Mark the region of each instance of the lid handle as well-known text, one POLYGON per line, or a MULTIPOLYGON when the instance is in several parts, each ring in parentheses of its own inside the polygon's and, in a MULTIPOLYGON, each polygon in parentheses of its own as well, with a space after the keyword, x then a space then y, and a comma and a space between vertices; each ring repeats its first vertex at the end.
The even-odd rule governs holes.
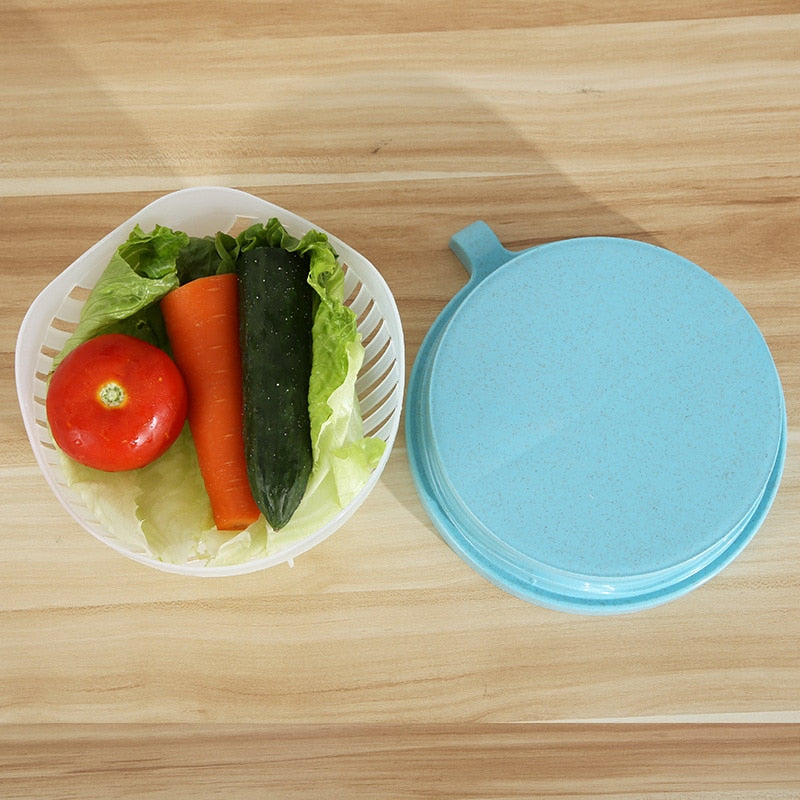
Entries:
POLYGON ((449 245, 451 249, 467 270, 472 278, 479 281, 483 279, 512 258, 516 254, 504 248, 493 231, 485 222, 478 220, 459 231, 451 237, 449 245))

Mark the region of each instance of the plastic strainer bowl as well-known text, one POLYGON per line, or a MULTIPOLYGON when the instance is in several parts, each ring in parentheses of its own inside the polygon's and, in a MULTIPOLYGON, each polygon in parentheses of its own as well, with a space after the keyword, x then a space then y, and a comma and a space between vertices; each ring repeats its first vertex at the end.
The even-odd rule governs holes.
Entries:
POLYGON ((118 539, 99 522, 77 494, 66 483, 46 420, 44 401, 47 377, 55 355, 59 352, 77 321, 86 297, 119 245, 126 240, 136 223, 148 231, 159 223, 198 237, 232 229, 239 224, 277 217, 292 235, 299 237, 318 226, 288 211, 252 195, 229 187, 186 188, 155 200, 99 241, 51 282, 33 302, 22 323, 17 340, 15 364, 17 392, 25 427, 38 463, 54 494, 79 524, 111 548, 136 561, 169 572, 187 575, 208 576, 242 574, 289 562, 326 539, 354 514, 378 481, 388 459, 398 430, 404 387, 404 341, 400 317, 391 291, 373 264, 334 235, 327 234, 345 269, 345 302, 354 310, 365 349, 364 362, 356 384, 366 435, 379 437, 387 443, 382 458, 358 495, 322 528, 267 555, 238 564, 210 567, 200 560, 182 564, 167 563, 118 539))

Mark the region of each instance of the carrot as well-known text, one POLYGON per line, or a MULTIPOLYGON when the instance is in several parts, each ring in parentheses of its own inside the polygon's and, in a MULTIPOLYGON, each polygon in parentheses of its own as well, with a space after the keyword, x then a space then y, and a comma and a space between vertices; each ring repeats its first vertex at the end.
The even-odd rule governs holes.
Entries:
POLYGON ((220 530, 241 530, 256 520, 260 512, 254 501, 248 481, 242 427, 243 408, 242 389, 242 372, 239 337, 237 276, 233 273, 197 278, 172 291, 162 299, 161 306, 175 361, 182 373, 188 389, 188 421, 195 444, 203 480, 210 499, 215 523, 220 530))

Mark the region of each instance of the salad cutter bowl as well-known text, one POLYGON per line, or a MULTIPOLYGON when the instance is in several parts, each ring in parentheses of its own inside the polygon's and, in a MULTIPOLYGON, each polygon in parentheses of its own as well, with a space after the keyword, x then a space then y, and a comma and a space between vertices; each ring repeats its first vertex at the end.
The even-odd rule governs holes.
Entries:
POLYGON ((378 481, 388 459, 398 430, 404 387, 404 342, 401 322, 392 293, 377 269, 364 257, 334 235, 327 234, 345 269, 345 303, 354 310, 365 351, 364 361, 356 383, 365 434, 381 438, 386 444, 382 457, 365 484, 348 504, 314 532, 244 562, 210 567, 203 558, 181 563, 169 563, 111 533, 78 493, 68 486, 46 420, 44 401, 47 380, 54 356, 59 352, 77 322, 88 293, 118 247, 137 224, 147 231, 159 223, 195 236, 214 235, 218 230, 229 231, 238 223, 266 222, 269 217, 277 217, 291 234, 299 238, 310 229, 322 230, 311 222, 251 194, 227 187, 207 186, 178 190, 153 201, 98 242, 53 280, 36 298, 24 318, 18 335, 15 358, 17 392, 26 431, 38 463, 51 490, 74 519, 99 540, 133 560, 169 572, 187 575, 214 576, 242 574, 289 562, 329 537, 354 514, 378 481))
POLYGON ((610 614, 635 611, 667 602, 699 586, 724 568, 749 542, 767 514, 780 482, 786 447, 786 412, 780 380, 768 346, 752 318, 732 293, 706 271, 674 253, 643 242, 609 237, 586 237, 545 244, 517 253, 505 249, 487 224, 477 221, 452 237, 451 247, 470 273, 469 281, 442 311, 425 338, 411 372, 406 407, 406 436, 411 470, 424 505, 439 533, 468 564, 505 591, 543 607, 584 614, 610 614))

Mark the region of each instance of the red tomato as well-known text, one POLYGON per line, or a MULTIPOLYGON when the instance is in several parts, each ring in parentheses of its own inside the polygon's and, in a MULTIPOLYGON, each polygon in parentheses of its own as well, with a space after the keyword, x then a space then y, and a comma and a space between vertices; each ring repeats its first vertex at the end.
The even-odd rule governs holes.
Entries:
POLYGON ((137 468, 152 462, 166 451, 181 432, 187 413, 187 390, 182 376, 174 362, 164 351, 137 338, 121 334, 105 334, 87 341, 67 355, 52 375, 46 399, 46 412, 54 440, 64 452, 79 462, 91 467, 111 472, 137 468))

